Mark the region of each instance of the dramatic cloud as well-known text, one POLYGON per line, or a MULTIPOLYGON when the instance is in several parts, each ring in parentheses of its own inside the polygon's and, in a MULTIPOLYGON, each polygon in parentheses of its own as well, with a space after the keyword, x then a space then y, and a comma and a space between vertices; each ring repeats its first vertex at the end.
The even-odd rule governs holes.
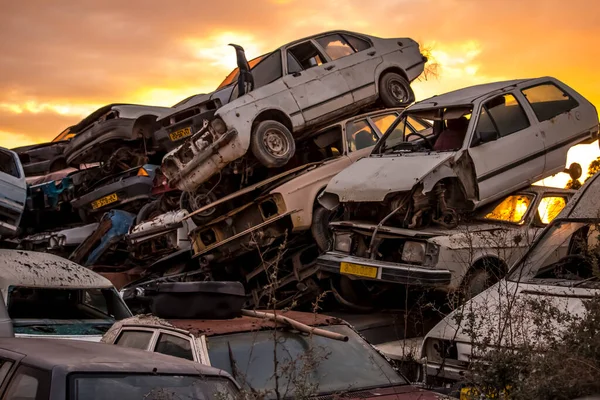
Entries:
POLYGON ((30 0, 4 3, 0 17, 0 126, 0 146, 14 147, 14 139, 35 142, 50 140, 63 128, 77 121, 101 105, 113 102, 128 102, 169 106, 190 95, 212 90, 235 65, 234 52, 227 44, 234 42, 244 46, 249 57, 257 56, 291 40, 326 30, 342 28, 384 37, 410 36, 430 50, 432 59, 440 64, 439 78, 415 83, 417 97, 422 98, 464 86, 496 80, 551 75, 563 80, 594 102, 600 105, 600 81, 596 77, 596 62, 600 59, 598 14, 600 6, 585 0, 560 1, 556 0, 382 0, 367 2, 360 0, 303 1, 287 0, 269 0, 214 2, 175 0, 168 2, 153 0, 60 1, 30 0))

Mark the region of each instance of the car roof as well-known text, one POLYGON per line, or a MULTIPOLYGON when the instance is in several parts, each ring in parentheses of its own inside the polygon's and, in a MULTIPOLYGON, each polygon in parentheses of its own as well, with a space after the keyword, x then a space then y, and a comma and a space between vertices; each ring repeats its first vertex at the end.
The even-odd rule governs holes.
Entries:
POLYGON ((535 79, 518 79, 483 84, 462 88, 457 90, 434 96, 416 103, 409 107, 406 111, 415 111, 423 109, 458 106, 472 104, 476 99, 507 88, 530 81, 535 79))
POLYGON ((94 272, 69 260, 47 253, 28 251, 0 249, 0 289, 5 289, 10 286, 46 287, 51 288, 109 288, 113 286, 109 280, 94 272))
POLYGON ((60 370, 67 372, 79 371, 94 372, 142 372, 152 373, 155 368, 157 373, 173 373, 215 375, 228 375, 224 372, 214 368, 179 358, 132 348, 78 340, 56 339, 10 338, 1 338, 0 343, 0 351, 8 351, 25 357, 20 361, 31 366, 47 369, 60 370))
POLYGON ((571 200, 556 218, 553 222, 562 220, 575 219, 600 219, 600 207, 598 207, 598 198, 600 198, 600 174, 595 174, 587 180, 585 184, 578 190, 571 200))
MULTIPOLYGON (((137 316, 116 322, 114 326, 153 326, 170 328, 188 332, 195 336, 203 335, 212 336, 272 329, 276 326, 281 327, 286 325, 273 322, 272 320, 254 317, 245 316, 229 319, 212 320, 206 319, 171 319, 165 320, 149 315, 137 316)), ((341 324, 347 324, 342 320, 335 317, 320 314, 294 311, 276 311, 277 315, 282 315, 309 326, 323 326, 341 324)), ((274 311, 267 311, 273 314, 274 311)))
POLYGON ((376 37, 370 35, 344 30, 330 30, 332 31, 327 31, 315 34, 299 39, 297 39, 281 46, 277 49, 281 49, 301 42, 318 37, 330 34, 340 33, 344 33, 357 36, 371 39, 376 37))
POLYGON ((378 115, 384 114, 388 114, 394 112, 399 114, 403 112, 405 108, 403 107, 398 108, 390 108, 377 110, 356 115, 347 118, 328 125, 307 136, 312 137, 326 131, 334 126, 341 125, 345 125, 349 122, 356 120, 361 119, 368 117, 374 117, 378 115))

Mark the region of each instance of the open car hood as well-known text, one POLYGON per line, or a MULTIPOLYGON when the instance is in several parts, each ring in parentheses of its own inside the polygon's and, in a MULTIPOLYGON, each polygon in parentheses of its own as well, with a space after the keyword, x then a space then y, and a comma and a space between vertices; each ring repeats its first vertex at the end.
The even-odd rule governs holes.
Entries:
POLYGON ((456 152, 444 152, 442 153, 419 153, 379 156, 372 156, 361 159, 341 172, 333 178, 326 188, 326 192, 338 195, 340 202, 382 202, 389 193, 409 191, 427 175, 439 165, 445 162, 454 156, 456 152))

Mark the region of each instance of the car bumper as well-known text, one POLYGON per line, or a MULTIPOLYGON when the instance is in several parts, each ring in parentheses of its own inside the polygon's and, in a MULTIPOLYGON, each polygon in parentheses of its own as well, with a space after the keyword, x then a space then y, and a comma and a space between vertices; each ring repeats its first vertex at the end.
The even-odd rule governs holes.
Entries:
POLYGON ((433 363, 425 363, 423 370, 426 375, 426 381, 429 382, 433 380, 437 380, 441 379, 445 381, 460 381, 465 379, 464 375, 468 368, 457 367, 459 366, 448 365, 448 363, 444 364, 443 369, 441 364, 433 363))
POLYGON ((72 201, 71 204, 74 208, 81 209, 92 212, 103 212, 118 207, 136 200, 150 199, 153 186, 153 180, 151 177, 139 176, 134 176, 99 188, 72 201), (92 202, 115 193, 117 194, 118 200, 93 210, 92 202))
POLYGON ((167 152, 171 151, 183 143, 187 139, 202 128, 204 120, 211 120, 214 116, 216 110, 211 110, 204 113, 195 115, 186 119, 166 127, 161 128, 154 132, 153 136, 154 138, 154 146, 161 151, 167 152), (170 135, 186 128, 190 128, 191 135, 186 136, 173 140, 170 135))
POLYGON ((163 161, 162 171, 169 180, 170 184, 183 191, 194 191, 203 183, 223 168, 230 162, 240 157, 245 153, 239 140, 236 140, 238 134, 235 129, 231 129, 209 145, 200 149, 193 156, 193 158, 186 163, 182 162, 181 158, 188 157, 188 153, 193 150, 187 148, 197 145, 190 143, 185 143, 178 149, 166 155, 163 161))
POLYGON ((377 268, 377 277, 373 278, 354 275, 347 275, 356 279, 360 279, 410 285, 427 286, 444 286, 449 284, 451 280, 451 272, 448 270, 428 268, 413 265, 393 263, 353 256, 331 250, 317 259, 317 264, 322 271, 331 273, 342 274, 340 270, 342 262, 377 268))
POLYGON ((128 141, 135 140, 133 129, 135 119, 115 119, 102 122, 95 125, 86 131, 72 138, 64 153, 68 164, 78 166, 79 164, 96 162, 89 156, 98 150, 98 146, 106 142, 119 140, 128 141))

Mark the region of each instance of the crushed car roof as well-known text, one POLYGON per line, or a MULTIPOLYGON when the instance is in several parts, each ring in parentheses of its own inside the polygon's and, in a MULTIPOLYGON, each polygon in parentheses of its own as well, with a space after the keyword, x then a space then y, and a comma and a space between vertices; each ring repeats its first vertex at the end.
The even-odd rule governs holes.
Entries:
POLYGON ((523 83, 534 79, 517 79, 490 83, 471 86, 431 97, 416 103, 409 107, 406 111, 415 111, 435 107, 445 107, 471 104, 475 100, 490 93, 523 83))
POLYGON ((108 288, 113 286, 110 281, 86 268, 66 259, 51 254, 29 251, 0 249, 0 290, 4 290, 10 286, 48 287, 97 288, 108 288))

